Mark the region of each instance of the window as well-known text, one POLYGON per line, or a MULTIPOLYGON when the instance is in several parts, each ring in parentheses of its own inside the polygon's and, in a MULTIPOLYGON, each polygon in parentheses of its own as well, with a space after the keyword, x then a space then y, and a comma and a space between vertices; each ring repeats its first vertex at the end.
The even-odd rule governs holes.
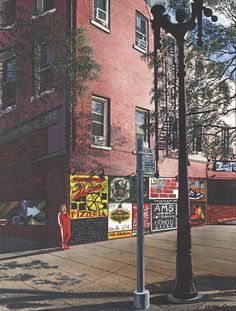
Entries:
POLYGON ((148 47, 148 30, 147 32, 148 27, 148 23, 146 18, 140 14, 141 13, 136 12, 136 20, 135 39, 135 46, 146 52, 148 47))
POLYGON ((202 149, 202 127, 199 125, 195 125, 193 129, 193 151, 198 152, 200 152, 202 149))
POLYGON ((49 90, 53 88, 53 69, 52 71, 53 59, 52 52, 49 46, 45 43, 40 43, 42 44, 35 44, 34 47, 34 64, 33 68, 34 78, 34 95, 38 95, 43 92, 49 90))
POLYGON ((223 128, 222 131, 222 148, 224 153, 227 153, 229 150, 230 146, 229 141, 230 141, 230 137, 229 128, 223 128))
POLYGON ((0 3, 0 26, 6 26, 14 24, 15 20, 15 0, 1 0, 0 3))
POLYGON ((175 65, 175 41, 171 38, 169 38, 168 43, 168 62, 171 69, 174 69, 175 65))
POLYGON ((168 141, 169 145, 173 150, 178 149, 179 145, 178 138, 178 119, 176 117, 172 116, 170 116, 169 119, 169 134, 168 141))
POLYGON ((93 95, 92 102, 92 142, 94 145, 103 146, 109 146, 109 100, 107 99, 102 98, 94 96, 93 95))
POLYGON ((195 77, 197 80, 201 80, 203 75, 204 75, 204 66, 203 61, 198 59, 198 60, 195 61, 195 77))
POLYGON ((3 109, 14 106, 16 101, 16 60, 15 55, 13 51, 7 51, 5 52, 0 54, 0 79, 1 83, 0 84, 0 108, 3 109))
POLYGON ((35 0, 34 3, 34 14, 37 15, 43 14, 43 13, 48 11, 54 9, 54 0, 35 0))
POLYGON ((94 15, 93 17, 94 21, 98 22, 98 23, 107 28, 109 27, 109 0, 94 0, 94 15))
POLYGON ((144 147, 149 147, 149 112, 145 110, 137 109, 136 112, 136 140, 141 137, 144 143, 144 147))

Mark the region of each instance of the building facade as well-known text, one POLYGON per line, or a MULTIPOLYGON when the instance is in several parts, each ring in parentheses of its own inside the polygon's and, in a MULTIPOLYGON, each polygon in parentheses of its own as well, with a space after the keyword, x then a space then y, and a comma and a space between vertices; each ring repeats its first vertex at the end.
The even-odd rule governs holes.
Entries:
MULTIPOLYGON (((172 106, 169 116, 172 120, 165 118, 158 130, 158 143, 156 147, 154 131, 150 130, 155 106, 151 100, 151 92, 153 88, 153 72, 143 59, 153 48, 153 34, 150 22, 150 9, 146 1, 138 0, 45 1, 5 0, 0 8, 0 74, 1 81, 0 100, 1 112, 0 119, 1 129, 0 204, 1 233, 40 241, 57 242, 59 238, 57 222, 58 205, 62 202, 66 202, 70 211, 72 230, 72 242, 79 243, 133 236, 137 229, 137 207, 135 195, 135 183, 136 159, 133 152, 136 148, 137 138, 142 138, 145 147, 151 158, 151 173, 156 159, 152 150, 158 151, 158 163, 159 179, 145 171, 144 192, 145 232, 175 229, 177 225, 176 221, 178 190, 178 170, 175 119, 175 112, 172 106), (72 113, 68 94, 71 90, 67 83, 67 70, 63 46, 67 47, 68 40, 75 29, 85 29, 85 33, 94 52, 95 59, 101 66, 101 72, 98 79, 88 83, 88 90, 82 95, 78 96, 72 113)), ((191 219, 193 225, 207 224, 207 216, 210 223, 220 223, 222 219, 229 221, 236 219, 236 199, 233 191, 236 179, 235 159, 224 159, 226 162, 203 159, 200 151, 189 157, 190 196, 191 202, 191 219), (214 189, 224 184, 224 196, 232 192, 232 199, 224 202, 219 198, 215 198, 214 189)), ((168 56, 168 65, 174 66, 176 61, 172 48, 168 56)), ((176 96, 177 90, 173 86, 172 95, 176 96)), ((73 42, 69 40, 69 44, 73 47, 73 42)))

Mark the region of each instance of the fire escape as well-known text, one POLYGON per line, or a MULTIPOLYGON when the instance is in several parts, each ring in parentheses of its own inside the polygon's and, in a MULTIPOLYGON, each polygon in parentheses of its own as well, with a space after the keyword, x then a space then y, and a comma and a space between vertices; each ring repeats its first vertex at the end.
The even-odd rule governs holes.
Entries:
POLYGON ((177 130, 178 132, 177 105, 177 71, 175 51, 175 44, 173 40, 169 38, 167 48, 164 53, 163 51, 162 64, 160 69, 162 73, 161 76, 162 78, 158 80, 158 87, 161 89, 162 95, 158 102, 158 133, 157 131, 158 138, 158 142, 156 147, 156 151, 158 154, 158 160, 161 161, 166 157, 177 155, 176 154, 178 147, 178 139, 177 130))

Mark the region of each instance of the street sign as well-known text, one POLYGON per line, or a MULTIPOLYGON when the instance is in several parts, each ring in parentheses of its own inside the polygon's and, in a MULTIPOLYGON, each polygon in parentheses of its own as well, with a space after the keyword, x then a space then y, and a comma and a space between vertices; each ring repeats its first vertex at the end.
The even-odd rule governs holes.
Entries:
POLYGON ((152 149, 148 148, 144 148, 143 151, 143 173, 145 177, 154 177, 155 175, 155 151, 152 149))

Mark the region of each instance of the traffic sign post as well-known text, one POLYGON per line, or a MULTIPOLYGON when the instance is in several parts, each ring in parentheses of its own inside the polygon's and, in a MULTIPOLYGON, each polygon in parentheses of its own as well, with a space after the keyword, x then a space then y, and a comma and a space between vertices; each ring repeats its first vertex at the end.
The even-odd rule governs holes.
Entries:
POLYGON ((145 289, 145 281, 144 250, 144 220, 143 197, 143 155, 145 155, 143 151, 143 143, 142 139, 138 139, 137 144, 137 151, 135 152, 136 156, 136 169, 137 189, 136 193, 137 203, 137 226, 138 224, 137 233, 137 289, 134 293, 134 305, 135 309, 140 310, 144 310, 149 308, 150 302, 150 298, 149 291, 145 289))

